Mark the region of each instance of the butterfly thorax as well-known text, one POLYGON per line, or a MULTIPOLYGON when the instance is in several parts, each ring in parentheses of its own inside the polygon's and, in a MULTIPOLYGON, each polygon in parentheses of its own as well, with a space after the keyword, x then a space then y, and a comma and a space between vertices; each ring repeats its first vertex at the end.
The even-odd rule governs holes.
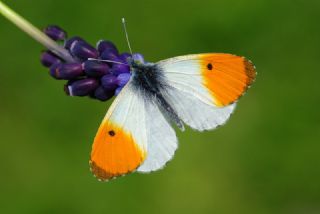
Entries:
POLYGON ((172 107, 165 98, 166 91, 170 86, 166 84, 166 80, 160 68, 154 63, 137 63, 135 60, 130 63, 131 67, 132 79, 132 84, 137 91, 141 92, 142 97, 145 97, 147 102, 151 102, 156 103, 159 107, 178 127, 183 130, 184 129, 182 120, 178 116, 178 114, 174 111, 172 107))
POLYGON ((155 63, 140 63, 136 61, 131 61, 131 66, 132 80, 135 86, 139 88, 139 90, 143 90, 147 93, 158 93, 162 87, 163 85, 163 77, 159 71, 155 63))

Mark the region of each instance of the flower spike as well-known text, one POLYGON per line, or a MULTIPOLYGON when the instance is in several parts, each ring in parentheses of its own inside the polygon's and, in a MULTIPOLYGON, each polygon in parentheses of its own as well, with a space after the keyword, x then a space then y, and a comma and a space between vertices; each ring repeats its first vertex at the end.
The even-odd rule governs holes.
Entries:
POLYGON ((58 45, 58 44, 45 34, 43 33, 29 22, 26 20, 21 16, 12 10, 6 5, 1 1, 0 2, 0 13, 10 21, 12 22, 19 28, 37 41, 43 45, 51 51, 60 57, 69 62, 73 62, 73 59, 67 51, 58 45))
MULTIPOLYGON (((46 27, 42 32, 21 16, 16 13, 6 5, 0 1, 0 13, 29 35, 48 49, 42 52, 40 60, 45 67, 49 68, 49 72, 52 77, 58 80, 68 80, 64 87, 66 94, 70 96, 87 96, 100 101, 105 101, 118 94, 121 90, 129 81, 131 77, 130 67, 128 63, 131 58, 143 62, 144 60, 141 54, 120 53, 115 45, 110 41, 102 40, 98 41, 96 47, 91 46, 90 44, 80 37, 76 36, 69 38, 67 36, 67 32, 55 25, 46 27), (64 44, 57 43, 56 41, 64 41, 64 44)), ((131 48, 129 42, 124 19, 122 20, 129 48, 131 53, 131 48)))

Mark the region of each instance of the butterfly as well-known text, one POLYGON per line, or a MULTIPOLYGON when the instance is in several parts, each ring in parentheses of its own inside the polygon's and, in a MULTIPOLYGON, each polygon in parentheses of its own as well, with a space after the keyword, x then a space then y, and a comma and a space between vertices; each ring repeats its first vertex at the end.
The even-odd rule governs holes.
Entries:
POLYGON ((210 53, 206 54, 198 54, 175 57, 154 63, 147 63, 134 59, 129 61, 132 77, 113 102, 102 122, 95 137, 89 162, 91 170, 96 177, 100 180, 106 181, 135 171, 144 173, 158 170, 164 167, 167 162, 172 159, 178 146, 178 141, 174 130, 171 125, 172 123, 184 131, 184 124, 198 131, 211 130, 223 124, 227 121, 234 110, 238 99, 243 95, 255 79, 256 73, 254 65, 248 60, 242 57, 231 54, 210 53))

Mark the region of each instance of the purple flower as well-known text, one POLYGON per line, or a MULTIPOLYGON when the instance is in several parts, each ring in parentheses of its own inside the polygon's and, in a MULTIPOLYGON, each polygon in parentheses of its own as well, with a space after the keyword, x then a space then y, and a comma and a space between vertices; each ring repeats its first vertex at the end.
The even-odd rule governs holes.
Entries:
POLYGON ((66 40, 64 44, 64 48, 68 49, 69 51, 70 49, 70 48, 74 42, 79 41, 84 41, 81 37, 75 36, 71 38, 66 40))
POLYGON ((123 53, 119 56, 119 57, 123 63, 128 63, 128 59, 132 57, 130 53, 125 53, 127 52, 123 53))
POLYGON ((62 40, 66 39, 67 35, 67 33, 59 27, 57 26, 52 25, 54 26, 49 26, 43 30, 45 34, 55 41, 62 40))
POLYGON ((73 60, 68 60, 68 62, 60 58, 50 51, 41 52, 41 63, 46 67, 50 68, 50 75, 56 79, 63 80, 68 80, 65 86, 66 93, 70 96, 88 96, 94 99, 105 101, 118 94, 131 78, 130 67, 128 63, 129 58, 133 57, 136 61, 144 62, 142 54, 135 54, 132 56, 128 53, 119 53, 118 49, 111 41, 101 40, 97 43, 95 48, 80 37, 75 36, 68 39, 66 32, 57 26, 49 26, 43 30, 48 36, 57 41, 60 40, 64 40, 63 48, 71 54, 73 60), (104 60, 115 61, 111 62, 98 61, 100 60, 104 60))
POLYGON ((104 101, 105 101, 113 97, 114 95, 114 91, 112 90, 107 90, 101 86, 99 86, 94 92, 93 97, 99 100, 104 101))
POLYGON ((115 96, 119 96, 118 95, 121 91, 123 88, 124 87, 119 87, 117 88, 116 88, 115 92, 115 96))
POLYGON ((101 83, 103 87, 107 90, 115 90, 118 85, 118 83, 117 76, 110 74, 106 74, 108 75, 104 75, 101 79, 101 83))
POLYGON ((76 80, 69 83, 71 84, 67 84, 66 89, 67 87, 67 94, 69 94, 71 96, 87 96, 99 86, 99 84, 97 80, 93 78, 85 78, 87 79, 76 80))
POLYGON ((61 60, 55 55, 51 52, 49 51, 43 51, 41 55, 41 59, 40 59, 42 64, 46 67, 50 67, 54 64, 59 63, 61 63, 61 60))
POLYGON ((113 49, 107 49, 105 50, 101 53, 100 58, 104 60, 109 60, 119 62, 121 61, 119 57, 119 56, 118 52, 113 49))
POLYGON ((51 76, 52 76, 57 79, 62 79, 69 80, 74 79, 84 74, 81 63, 67 63, 61 64, 63 63, 58 63, 52 66, 51 65, 50 72, 51 76))
POLYGON ((98 56, 99 55, 97 50, 89 44, 84 41, 78 40, 72 43, 70 47, 70 51, 72 55, 84 60, 88 59, 89 58, 97 58, 98 56))
POLYGON ((124 73, 130 73, 130 67, 128 65, 122 64, 113 64, 112 68, 111 69, 111 73, 115 75, 118 75, 124 73))
POLYGON ((121 75, 120 73, 117 77, 117 82, 118 86, 123 87, 127 84, 130 79, 131 75, 130 73, 122 73, 121 75))
POLYGON ((96 77, 100 77, 107 74, 110 74, 110 69, 109 65, 103 62, 96 61, 92 60, 88 60, 83 63, 83 67, 85 71, 85 73, 89 76, 96 77))
POLYGON ((110 41, 100 40, 100 42, 99 40, 97 44, 96 47, 97 45, 97 50, 98 50, 100 54, 104 52, 105 50, 110 49, 117 53, 118 53, 118 50, 114 44, 110 41))

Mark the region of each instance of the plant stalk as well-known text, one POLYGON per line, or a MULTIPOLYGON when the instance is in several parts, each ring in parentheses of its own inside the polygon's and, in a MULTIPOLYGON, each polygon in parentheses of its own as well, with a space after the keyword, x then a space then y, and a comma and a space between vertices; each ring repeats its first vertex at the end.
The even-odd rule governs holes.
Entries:
POLYGON ((58 56, 64 60, 68 62, 74 62, 74 60, 67 50, 60 46, 53 40, 33 25, 25 19, 11 9, 1 1, 0 2, 0 13, 19 28, 48 49, 58 56))

